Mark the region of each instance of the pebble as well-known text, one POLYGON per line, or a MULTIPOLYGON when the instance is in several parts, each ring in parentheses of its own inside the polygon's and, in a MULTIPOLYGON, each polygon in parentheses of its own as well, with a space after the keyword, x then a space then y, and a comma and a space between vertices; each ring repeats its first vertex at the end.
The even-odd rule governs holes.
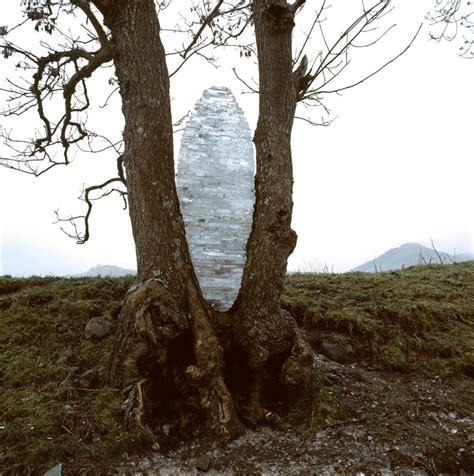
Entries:
POLYGON ((62 472, 62 463, 58 463, 58 464, 51 468, 46 472, 45 472, 43 476, 61 476, 62 472))
POLYGON ((98 317, 94 317, 88 322, 85 328, 84 334, 86 339, 95 338, 102 338, 112 333, 115 328, 114 323, 105 319, 98 317))

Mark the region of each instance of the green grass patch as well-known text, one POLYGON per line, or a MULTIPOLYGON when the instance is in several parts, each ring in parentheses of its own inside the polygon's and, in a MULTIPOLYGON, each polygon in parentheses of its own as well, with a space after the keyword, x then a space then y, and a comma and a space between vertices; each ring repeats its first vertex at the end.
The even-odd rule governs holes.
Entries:
POLYGON ((121 395, 107 386, 106 371, 113 338, 109 337, 97 342, 84 339, 84 327, 90 318, 96 316, 115 319, 122 299, 131 283, 131 279, 84 278, 78 279, 44 278, 16 279, 5 277, 0 279, 0 385, 2 389, 0 403, 0 471, 9 474, 40 474, 61 461, 67 470, 64 474, 78 474, 82 467, 89 474, 107 474, 120 459, 124 452, 140 446, 142 436, 131 433, 122 426, 120 417, 121 395))
POLYGON ((440 265, 418 266, 398 271, 374 273, 320 274, 295 274, 288 277, 282 301, 284 306, 308 332, 314 344, 323 336, 345 337, 356 350, 354 358, 369 362, 382 369, 410 371, 414 370, 456 375, 461 374, 468 375, 473 366, 474 334, 474 261, 452 265, 440 265))
MULTIPOLYGON (((96 341, 84 339, 84 328, 89 319, 98 316, 116 321, 122 300, 134 278, 38 278, 20 279, 1 277, 0 285, 0 471, 9 474, 39 474, 58 463, 63 463, 63 474, 109 474, 123 459, 124 454, 145 451, 150 442, 147 438, 124 427, 120 415, 122 396, 107 385, 107 367, 114 337, 96 341)), ((383 273, 313 274, 292 275, 288 278, 282 301, 315 343, 322 336, 332 336, 351 344, 355 350, 353 358, 389 371, 422 371, 448 374, 455 378, 474 378, 473 348, 474 336, 474 262, 455 265, 415 267, 400 271, 383 273)), ((335 412, 337 399, 324 384, 323 376, 317 373, 315 377, 320 403, 313 412, 314 423, 335 412)))

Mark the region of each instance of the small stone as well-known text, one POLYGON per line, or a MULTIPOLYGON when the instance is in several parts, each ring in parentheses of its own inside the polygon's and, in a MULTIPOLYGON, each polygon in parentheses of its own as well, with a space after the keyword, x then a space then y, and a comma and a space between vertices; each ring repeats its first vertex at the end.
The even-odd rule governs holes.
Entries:
POLYGON ((62 472, 62 463, 59 463, 53 467, 46 472, 43 476, 61 476, 62 472))
POLYGON ((349 343, 339 342, 328 339, 323 339, 320 345, 320 349, 321 353, 330 359, 337 362, 342 363, 346 363, 350 361, 353 356, 354 352, 353 347, 349 343))
POLYGON ((355 436, 357 432, 356 428, 353 426, 345 426, 344 428, 343 426, 342 432, 344 435, 351 436, 355 436))
POLYGON ((60 357, 55 361, 56 365, 65 365, 67 362, 68 358, 69 357, 65 355, 60 357))
POLYGON ((195 463, 195 467, 199 470, 206 471, 209 469, 210 463, 211 462, 210 457, 206 454, 204 454, 197 458, 197 459, 195 463))
POLYGON ((67 367, 67 373, 68 371, 67 379, 72 378, 78 372, 79 368, 80 367, 74 366, 70 366, 72 367, 67 367))
POLYGON ((388 456, 392 465, 406 466, 410 466, 413 462, 413 452, 411 448, 407 446, 393 446, 388 452, 388 456))
POLYGON ((112 333, 115 327, 114 323, 110 321, 103 319, 99 317, 94 317, 88 322, 85 328, 85 339, 96 338, 102 338, 112 333))
POLYGON ((92 386, 97 384, 99 380, 100 375, 100 371, 104 368, 92 368, 80 374, 76 379, 80 380, 82 385, 88 386, 92 386))

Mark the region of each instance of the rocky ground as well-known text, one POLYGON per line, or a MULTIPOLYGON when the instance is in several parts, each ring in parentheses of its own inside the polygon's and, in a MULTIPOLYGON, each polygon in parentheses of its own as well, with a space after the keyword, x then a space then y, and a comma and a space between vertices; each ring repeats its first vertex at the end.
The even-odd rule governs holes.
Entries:
POLYGON ((120 475, 164 475, 208 473, 213 474, 251 474, 274 475, 278 474, 325 475, 345 474, 374 475, 474 475, 474 388, 470 379, 452 380, 435 375, 402 374, 377 370, 360 364, 340 364, 318 354, 316 364, 324 375, 324 398, 327 416, 320 421, 309 422, 309 429, 300 432, 290 431, 278 431, 268 428, 248 432, 225 448, 204 452, 198 444, 184 446, 164 456, 159 450, 140 461, 130 461, 117 470, 120 475))
MULTIPOLYGON (((288 276, 282 303, 306 332, 315 352, 315 379, 319 392, 304 428, 279 431, 269 428, 250 431, 224 448, 212 449, 180 442, 171 428, 164 428, 158 442, 123 425, 121 410, 122 394, 108 384, 107 368, 114 339, 113 332, 125 293, 133 283, 133 278, 0 278, 0 475, 38 475, 59 476, 129 474, 276 474, 459 475, 474 474, 474 262, 443 266, 421 266, 390 273, 306 274, 288 276), (170 439, 175 443, 173 451, 165 451, 170 439)), ((200 441, 191 435, 189 441, 200 441)))

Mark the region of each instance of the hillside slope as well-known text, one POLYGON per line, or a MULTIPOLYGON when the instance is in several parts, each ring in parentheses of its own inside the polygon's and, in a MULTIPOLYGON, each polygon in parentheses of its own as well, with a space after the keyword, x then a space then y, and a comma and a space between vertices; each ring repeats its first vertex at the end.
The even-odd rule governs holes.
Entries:
POLYGON ((455 255, 440 251, 436 252, 435 250, 416 243, 406 243, 397 248, 391 249, 370 261, 362 264, 352 270, 353 271, 369 272, 386 271, 401 269, 407 267, 424 264, 449 264, 455 262, 459 263, 474 260, 474 254, 465 253, 455 255))
POLYGON ((113 265, 98 265, 94 267, 83 273, 79 273, 72 276, 73 277, 117 277, 132 276, 136 275, 136 270, 128 269, 113 265))
MULTIPOLYGON (((282 303, 306 331, 317 353, 314 378, 319 390, 318 400, 314 402, 310 419, 304 427, 281 432, 265 429, 251 432, 224 449, 205 454, 210 468, 218 472, 229 470, 250 474, 311 471, 317 475, 332 472, 378 474, 382 470, 396 471, 400 468, 419 468, 431 474, 474 472, 473 413, 474 263, 442 266, 422 266, 394 272, 369 274, 359 273, 315 275, 293 275, 288 278, 282 303)), ((134 277, 120 278, 0 278, 0 384, 3 392, 0 401, 0 474, 41 474, 58 463, 62 463, 63 475, 116 474, 113 469, 122 466, 122 474, 134 474, 140 468, 150 472, 170 468, 171 474, 187 471, 194 472, 204 449, 195 444, 187 446, 186 436, 171 426, 165 430, 156 429, 161 450, 149 436, 127 430, 120 421, 121 395, 107 385, 107 366, 114 335, 98 340, 85 338, 84 329, 90 319, 97 316, 116 322, 122 300, 134 277)))

